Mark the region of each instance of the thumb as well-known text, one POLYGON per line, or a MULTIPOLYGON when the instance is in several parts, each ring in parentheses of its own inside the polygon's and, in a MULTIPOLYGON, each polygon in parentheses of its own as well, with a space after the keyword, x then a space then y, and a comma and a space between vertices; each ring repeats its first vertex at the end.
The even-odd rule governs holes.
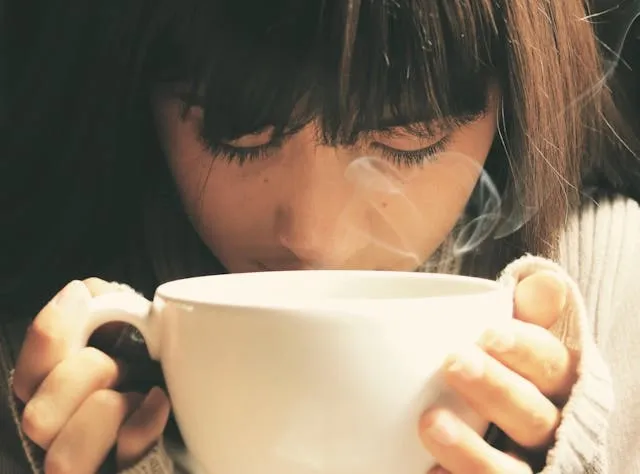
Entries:
POLYGON ((170 402, 164 391, 157 387, 153 387, 137 409, 122 425, 118 434, 116 450, 116 457, 118 469, 124 469, 132 466, 141 460, 154 446, 161 438, 170 414, 170 402))
POLYGON ((522 321, 540 326, 548 329, 561 317, 566 304, 568 288, 564 280, 555 271, 543 270, 531 274, 518 283, 515 290, 514 301, 515 318, 522 321))

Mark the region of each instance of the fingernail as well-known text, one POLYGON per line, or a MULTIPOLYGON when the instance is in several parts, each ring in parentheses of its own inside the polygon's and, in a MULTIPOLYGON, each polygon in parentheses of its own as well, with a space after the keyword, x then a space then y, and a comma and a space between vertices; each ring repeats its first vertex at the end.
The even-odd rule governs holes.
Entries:
POLYGON ((515 336, 512 331, 502 328, 491 328, 484 333, 479 342, 479 345, 485 348, 490 349, 496 352, 507 352, 513 348, 515 344, 515 336))
POLYGON ((85 284, 78 280, 74 280, 65 286, 56 297, 54 301, 55 304, 65 311, 72 311, 86 308, 88 303, 91 298, 91 294, 85 284))
POLYGON ((426 435, 441 445, 452 445, 458 440, 458 431, 455 422, 450 415, 444 412, 440 412, 435 416, 433 422, 426 428, 426 435))
POLYGON ((532 274, 521 280, 516 288, 514 296, 515 312, 515 317, 520 320, 547 328, 553 326, 562 315, 567 303, 569 285, 556 271, 544 270, 532 274))
POLYGON ((166 397, 165 391, 159 387, 155 386, 150 389, 145 399, 145 402, 154 403, 159 403, 163 402, 166 397))
POLYGON ((484 366, 482 358, 482 353, 479 351, 464 351, 453 355, 449 359, 449 363, 447 367, 447 371, 468 380, 474 380, 480 378, 484 372, 484 366))

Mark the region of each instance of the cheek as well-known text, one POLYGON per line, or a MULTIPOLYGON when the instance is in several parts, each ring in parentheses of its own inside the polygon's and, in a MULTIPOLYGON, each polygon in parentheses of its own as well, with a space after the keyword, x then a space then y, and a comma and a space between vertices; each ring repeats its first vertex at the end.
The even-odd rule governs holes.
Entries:
POLYGON ((156 122, 161 143, 164 152, 180 193, 188 206, 193 201, 198 199, 207 178, 207 170, 211 163, 210 158, 198 138, 194 124, 188 119, 182 120, 180 113, 180 104, 176 101, 165 101, 156 108, 156 122))
POLYGON ((423 258, 435 249, 450 232, 462 214, 481 173, 487 156, 493 141, 495 130, 493 116, 489 115, 460 134, 452 143, 447 151, 438 156, 434 162, 404 173, 404 184, 397 192, 384 196, 384 206, 378 212, 377 218, 379 233, 386 231, 395 235, 394 239, 403 242, 423 258))
POLYGON ((173 101, 167 101, 156 107, 156 122, 162 146, 186 212, 200 234, 213 250, 217 251, 233 242, 238 242, 250 235, 256 235, 259 224, 269 212, 269 206, 273 206, 273 199, 269 194, 268 180, 264 171, 249 167, 242 167, 229 164, 223 159, 216 159, 202 143, 198 134, 196 122, 188 117, 184 120, 180 116, 181 105, 173 101), (224 229, 224 234, 219 233, 224 229))
POLYGON ((180 114, 181 108, 177 101, 165 101, 156 108, 156 122, 163 149, 180 194, 188 211, 195 218, 199 213, 208 211, 209 203, 213 204, 214 210, 220 198, 216 199, 215 192, 228 192, 237 188, 232 183, 225 186, 213 185, 212 180, 229 183, 233 176, 227 176, 233 167, 225 166, 220 166, 201 141, 197 131, 196 118, 188 116, 183 119, 180 114))

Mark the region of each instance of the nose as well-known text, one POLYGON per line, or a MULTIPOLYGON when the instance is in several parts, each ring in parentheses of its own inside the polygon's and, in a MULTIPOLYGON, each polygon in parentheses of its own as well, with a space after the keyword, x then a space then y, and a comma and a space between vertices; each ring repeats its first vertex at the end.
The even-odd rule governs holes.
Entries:
POLYGON ((357 240, 352 231, 359 219, 352 187, 345 178, 346 164, 336 148, 313 144, 304 146, 304 151, 298 148, 297 156, 292 156, 287 165, 291 167, 288 174, 291 180, 287 187, 287 191, 276 211, 276 230, 280 244, 292 254, 306 267, 317 268, 337 268, 344 267, 347 261, 353 257, 358 249, 357 240))

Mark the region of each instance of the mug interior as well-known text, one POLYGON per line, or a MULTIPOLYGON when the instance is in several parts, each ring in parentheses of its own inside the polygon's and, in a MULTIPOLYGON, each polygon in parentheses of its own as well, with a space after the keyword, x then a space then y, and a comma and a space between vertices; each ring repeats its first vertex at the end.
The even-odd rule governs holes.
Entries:
POLYGON ((236 305, 254 305, 307 301, 403 300, 412 299, 473 296, 484 293, 499 291, 503 287, 494 281, 471 277, 413 272, 338 270, 301 270, 227 274, 191 278, 165 283, 158 288, 157 293, 162 298, 192 303, 236 305))

